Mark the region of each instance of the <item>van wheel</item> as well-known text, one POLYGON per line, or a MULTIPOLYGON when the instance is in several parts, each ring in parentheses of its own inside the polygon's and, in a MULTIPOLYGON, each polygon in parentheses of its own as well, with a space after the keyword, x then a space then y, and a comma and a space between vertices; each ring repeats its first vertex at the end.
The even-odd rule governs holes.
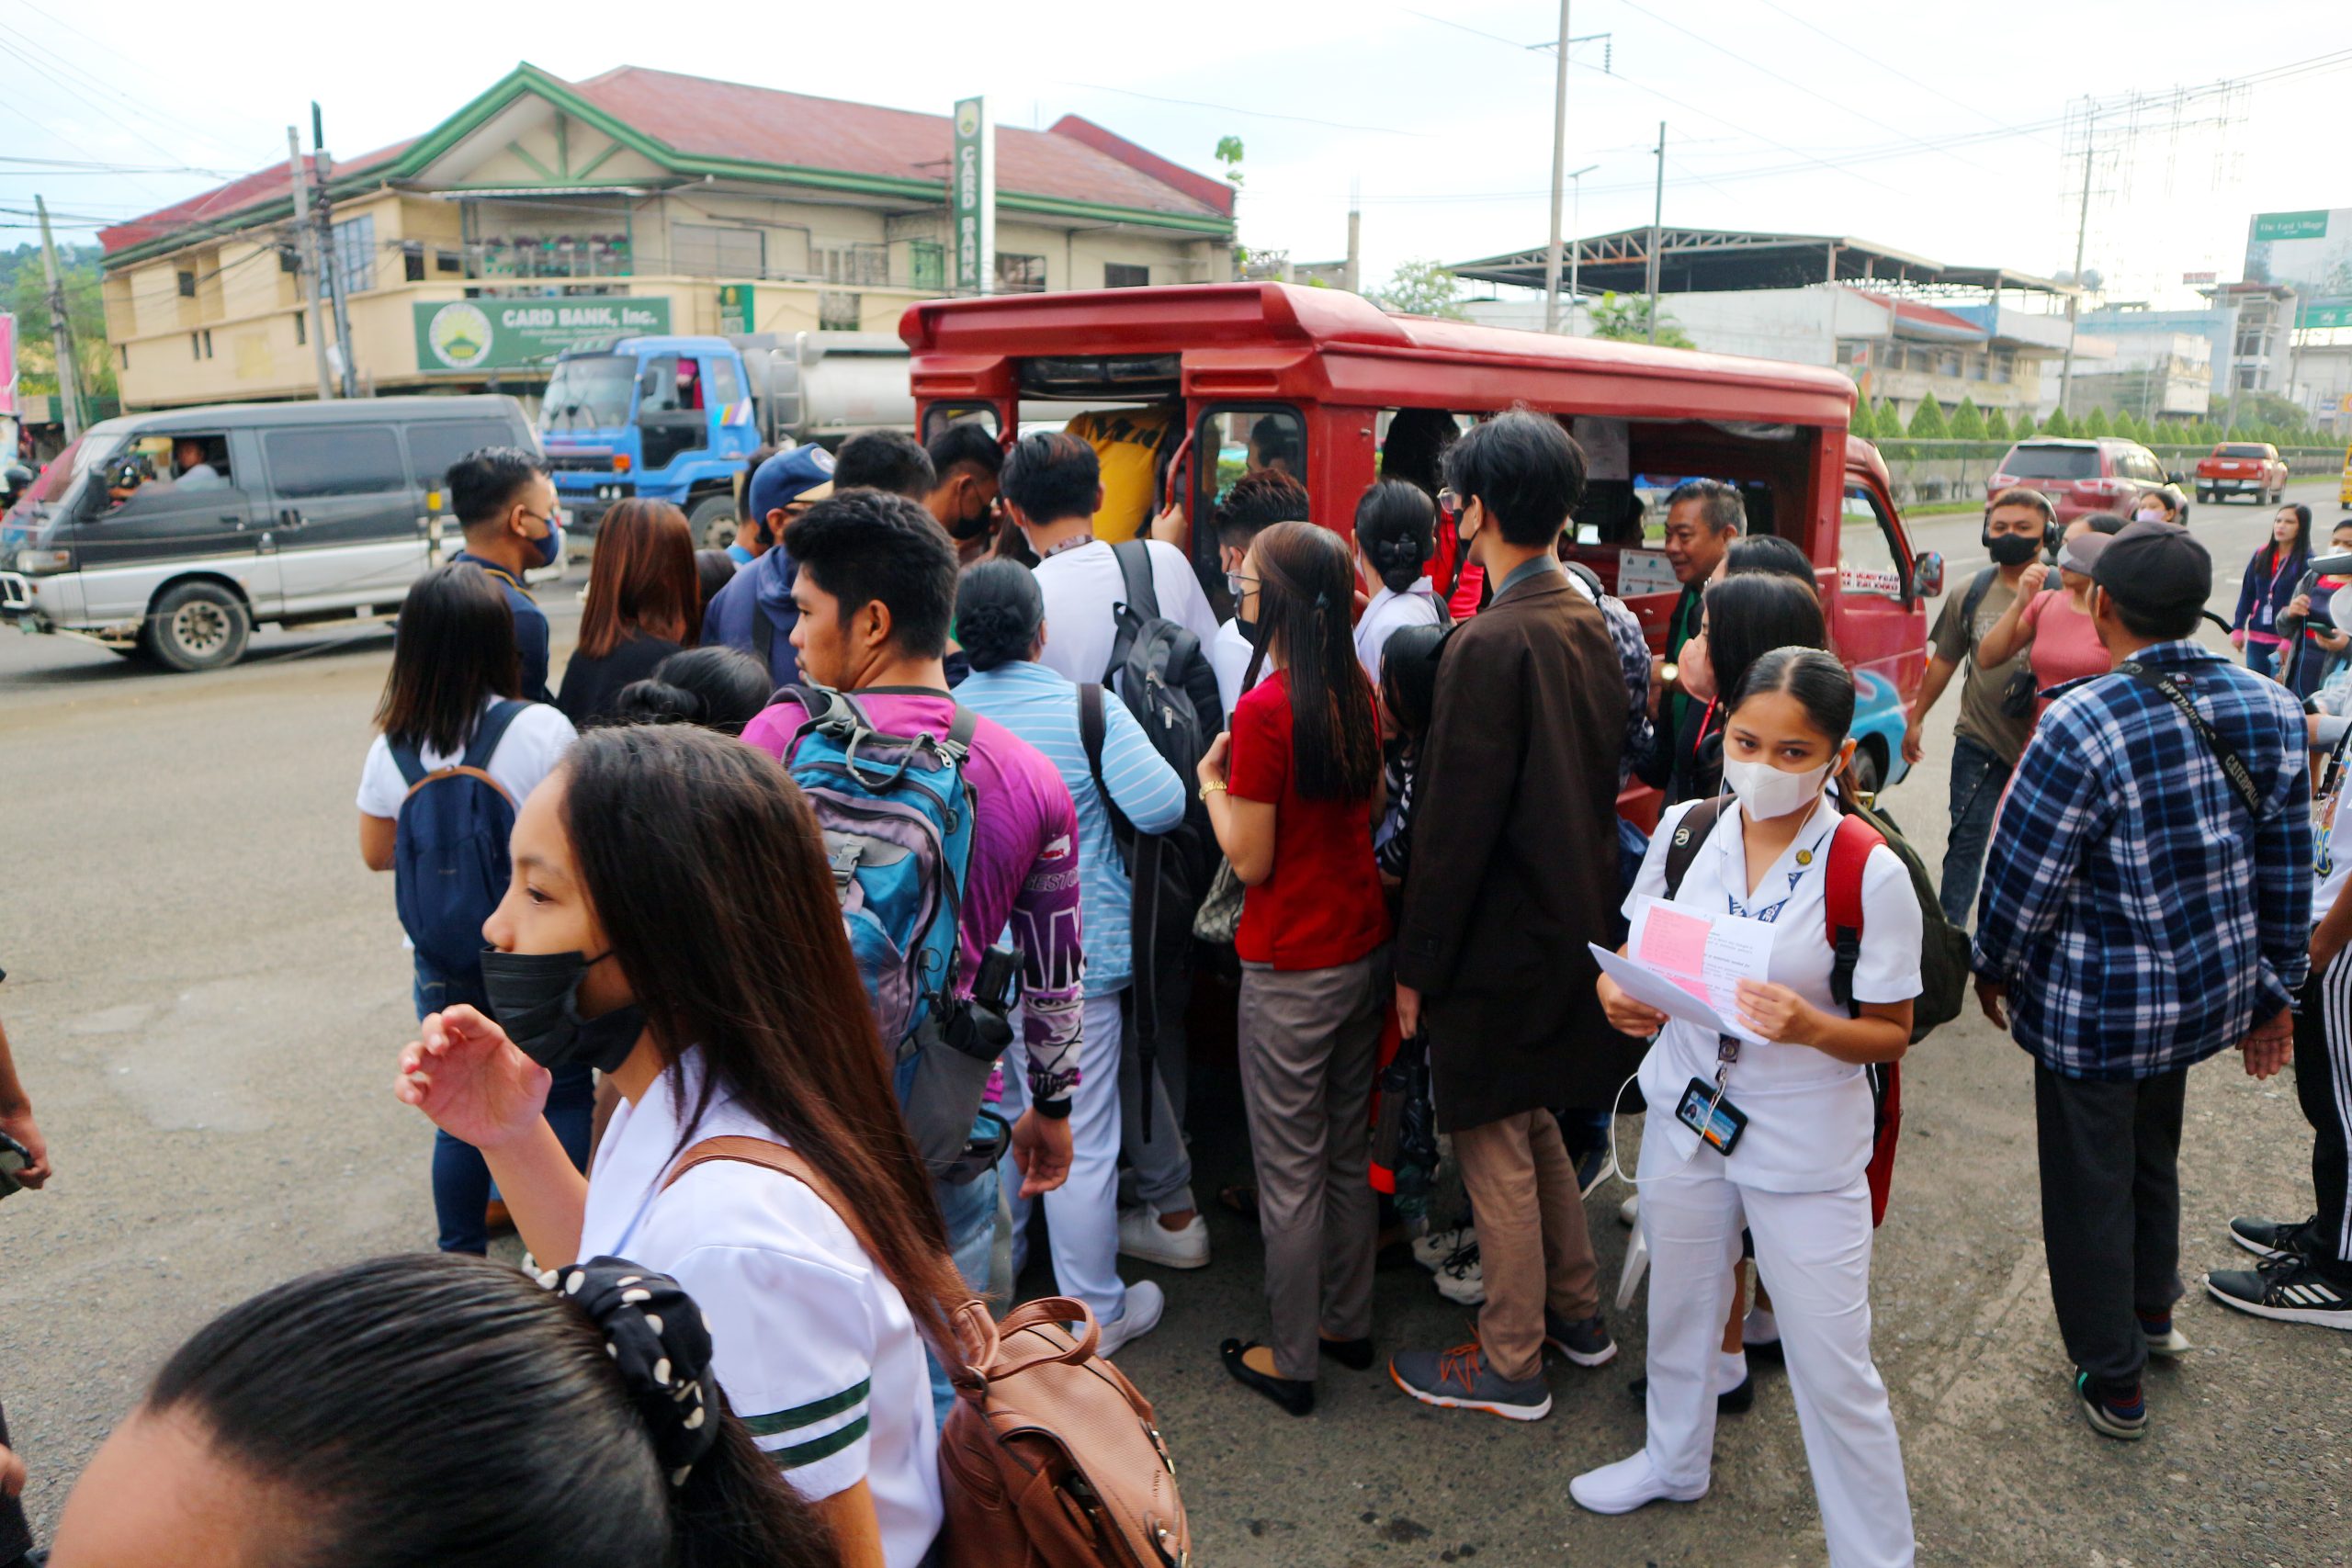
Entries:
POLYGON ((251 621, 244 605, 235 593, 215 583, 198 581, 180 584, 162 593, 150 611, 144 640, 153 656, 169 670, 189 672, 223 668, 238 660, 251 637, 251 621))
POLYGON ((1885 767, 1876 748, 1866 742, 1857 748, 1850 770, 1855 789, 1861 794, 1874 795, 1883 788, 1885 767))
POLYGON ((735 540, 739 522, 736 504, 730 494, 717 493, 707 496, 694 504, 687 516, 698 548, 723 549, 735 540))

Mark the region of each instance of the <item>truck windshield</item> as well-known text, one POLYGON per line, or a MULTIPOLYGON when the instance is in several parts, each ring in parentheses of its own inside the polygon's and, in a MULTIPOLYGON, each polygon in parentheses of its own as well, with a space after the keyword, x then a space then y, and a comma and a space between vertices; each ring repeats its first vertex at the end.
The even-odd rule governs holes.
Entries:
POLYGON ((579 426, 616 427, 628 422, 639 363, 632 357, 616 355, 594 355, 561 358, 556 365, 541 409, 539 427, 543 433, 558 433, 579 426))

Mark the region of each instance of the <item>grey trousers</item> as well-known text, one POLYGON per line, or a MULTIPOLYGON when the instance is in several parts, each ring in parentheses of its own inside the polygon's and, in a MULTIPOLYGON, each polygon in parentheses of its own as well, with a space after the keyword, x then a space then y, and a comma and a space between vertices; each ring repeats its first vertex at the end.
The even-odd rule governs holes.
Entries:
POLYGON ((1192 1186, 1193 1165, 1183 1135, 1187 1061, 1182 1031, 1171 1031, 1157 1049, 1151 1085, 1149 1138, 1146 1140, 1142 1110, 1145 1103, 1140 1056, 1134 1043, 1133 1012, 1134 989, 1130 987, 1119 993, 1124 1038, 1119 1067, 1121 1155, 1130 1168, 1121 1182, 1122 1203, 1132 1198, 1162 1213, 1182 1213, 1198 1208, 1192 1186))
POLYGON ((1369 1335, 1377 1202, 1368 1180, 1369 1107, 1382 1029, 1387 966, 1385 949, 1353 963, 1324 969, 1279 972, 1265 964, 1244 964, 1239 999, 1239 1066, 1257 1176, 1271 1330, 1268 1341, 1279 1377, 1312 1382, 1317 1373, 1317 1336, 1351 1340, 1369 1335))

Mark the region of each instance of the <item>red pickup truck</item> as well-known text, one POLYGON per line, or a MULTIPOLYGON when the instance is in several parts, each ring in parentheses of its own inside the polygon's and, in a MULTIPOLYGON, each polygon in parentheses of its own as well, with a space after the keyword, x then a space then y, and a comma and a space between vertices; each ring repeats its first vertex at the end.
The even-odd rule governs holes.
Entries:
POLYGON ((2248 495, 2258 503, 2277 504, 2289 480, 2289 467, 2272 445, 2247 443, 2223 443, 2195 466, 2195 486, 2199 501, 2214 502, 2234 495, 2248 495))

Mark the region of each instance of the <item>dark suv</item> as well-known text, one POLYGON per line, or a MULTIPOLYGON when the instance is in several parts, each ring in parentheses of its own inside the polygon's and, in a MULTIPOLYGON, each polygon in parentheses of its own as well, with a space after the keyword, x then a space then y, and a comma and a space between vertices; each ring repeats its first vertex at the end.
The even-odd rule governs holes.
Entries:
MULTIPOLYGON (((1987 481, 1987 500, 2003 489, 2023 485, 2038 490, 2052 498, 2061 525, 2090 513, 2115 512, 2129 515, 2132 502, 2142 491, 2164 489, 2177 482, 2150 450, 2137 442, 2120 438, 2075 439, 2034 438, 2015 444, 1987 481)), ((2188 524, 2188 508, 2182 504, 2178 521, 2188 524)))

